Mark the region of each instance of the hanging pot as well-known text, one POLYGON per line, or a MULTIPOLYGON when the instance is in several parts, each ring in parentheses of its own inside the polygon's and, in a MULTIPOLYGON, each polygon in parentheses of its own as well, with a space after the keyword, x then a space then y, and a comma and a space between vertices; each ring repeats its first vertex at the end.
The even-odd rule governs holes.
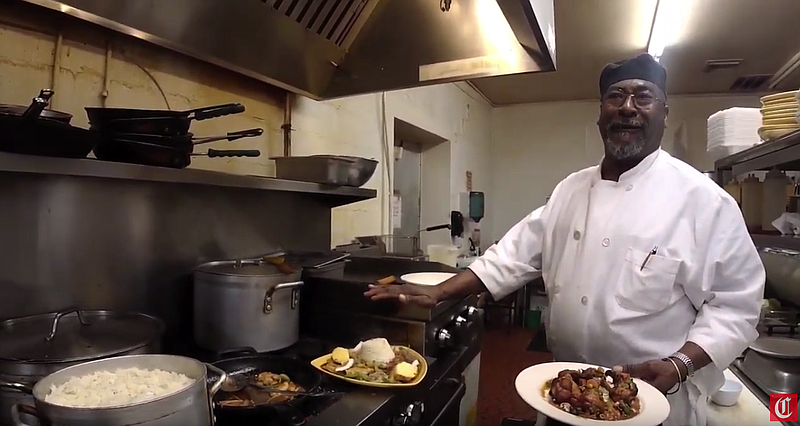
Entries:
POLYGON ((154 317, 139 313, 126 313, 98 310, 79 310, 74 308, 59 312, 7 320, 0 323, 0 424, 11 424, 10 409, 16 403, 33 403, 32 397, 27 394, 38 380, 54 372, 83 362, 122 355, 152 353, 159 353, 165 327, 162 321, 154 317))
POLYGON ((301 278, 301 270, 280 268, 281 264, 264 259, 221 261, 210 262, 199 266, 194 272, 194 337, 197 344, 206 349, 218 352, 233 348, 250 347, 262 352, 279 350, 294 344, 299 339, 299 318, 301 278))

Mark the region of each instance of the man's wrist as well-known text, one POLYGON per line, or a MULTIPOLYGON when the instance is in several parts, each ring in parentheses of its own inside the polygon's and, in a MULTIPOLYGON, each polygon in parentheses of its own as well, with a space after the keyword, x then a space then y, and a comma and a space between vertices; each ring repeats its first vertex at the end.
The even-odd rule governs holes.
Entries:
POLYGON ((670 356, 669 359, 673 361, 677 367, 679 374, 679 381, 685 381, 688 377, 689 373, 688 368, 682 360, 674 356, 670 356))

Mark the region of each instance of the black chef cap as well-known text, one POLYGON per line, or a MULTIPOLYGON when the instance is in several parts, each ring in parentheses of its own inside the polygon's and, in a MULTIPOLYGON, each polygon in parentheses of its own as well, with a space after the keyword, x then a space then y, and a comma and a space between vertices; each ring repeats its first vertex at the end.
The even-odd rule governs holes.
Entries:
POLYGON ((667 76, 665 68, 658 63, 653 57, 646 53, 644 53, 633 58, 609 64, 602 70, 599 81, 599 87, 601 96, 603 96, 611 85, 624 80, 637 79, 648 81, 653 83, 666 93, 666 80, 667 76))

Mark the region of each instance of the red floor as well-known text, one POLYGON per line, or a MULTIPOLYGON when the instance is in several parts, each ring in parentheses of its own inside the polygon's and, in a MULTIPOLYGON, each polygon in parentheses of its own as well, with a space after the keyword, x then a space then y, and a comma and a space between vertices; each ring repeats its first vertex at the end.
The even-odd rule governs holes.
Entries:
POLYGON ((477 426, 499 426, 503 418, 510 417, 528 420, 535 420, 536 412, 520 399, 514 388, 514 382, 518 373, 529 366, 539 363, 553 361, 549 353, 526 351, 533 336, 533 331, 528 329, 514 328, 509 335, 505 326, 487 326, 484 339, 481 357, 480 380, 479 388, 477 426))

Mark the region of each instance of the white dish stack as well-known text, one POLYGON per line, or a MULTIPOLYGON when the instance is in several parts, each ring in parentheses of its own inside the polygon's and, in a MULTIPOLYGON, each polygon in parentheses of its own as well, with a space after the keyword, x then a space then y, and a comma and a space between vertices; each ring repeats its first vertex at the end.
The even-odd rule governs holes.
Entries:
POLYGON ((752 147, 761 143, 758 132, 762 124, 761 111, 757 108, 751 108, 735 107, 713 113, 707 120, 707 151, 714 161, 752 147))

